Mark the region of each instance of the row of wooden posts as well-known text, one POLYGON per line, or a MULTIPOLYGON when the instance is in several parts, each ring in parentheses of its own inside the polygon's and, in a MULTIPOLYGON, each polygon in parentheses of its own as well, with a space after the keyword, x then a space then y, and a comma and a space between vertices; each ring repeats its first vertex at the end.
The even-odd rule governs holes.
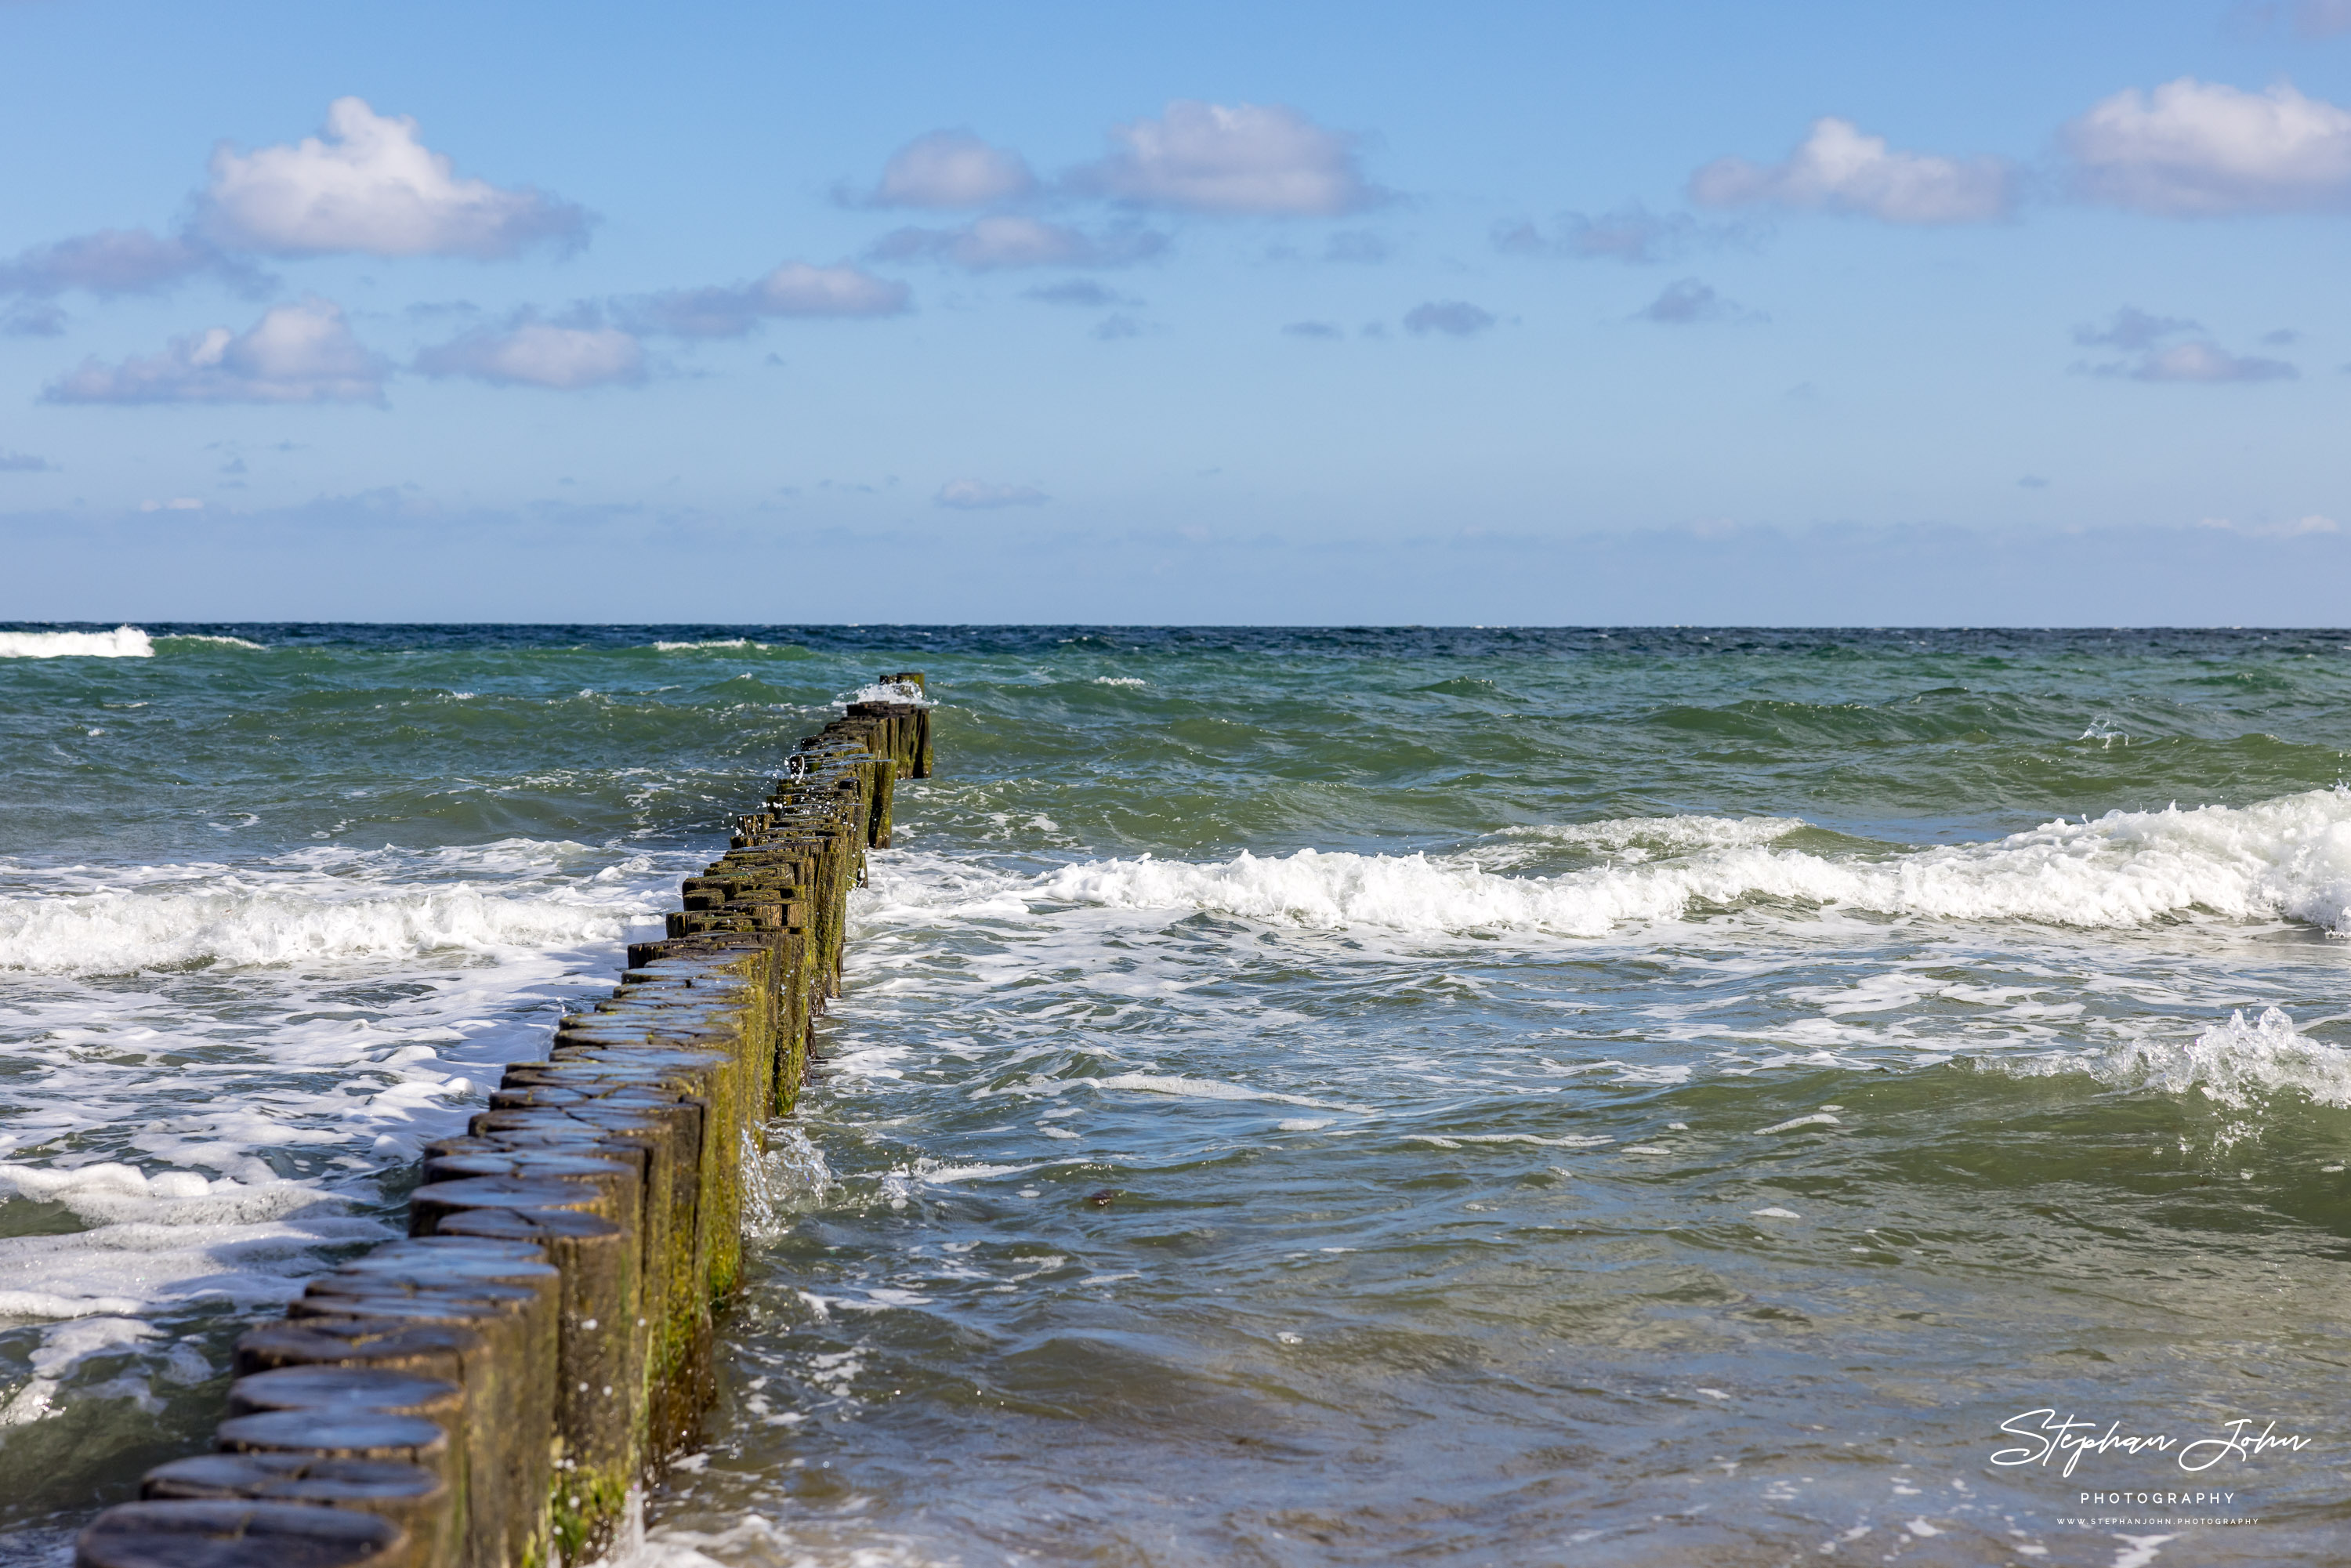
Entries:
POLYGON ((738 818, 728 852, 685 883, 664 939, 633 946, 611 998, 560 1020, 547 1060, 514 1064, 465 1135, 429 1145, 409 1206, 409 1234, 312 1281, 284 1319, 253 1329, 237 1341, 228 1410, 212 1453, 164 1464, 143 1478, 141 1500, 106 1511, 79 1537, 80 1568, 550 1568, 602 1556, 624 1533, 641 1486, 693 1436, 716 1390, 712 1319, 741 1275, 746 1177, 768 1117, 790 1110, 803 1077, 813 1019, 838 991, 848 892, 862 878, 866 849, 889 844, 893 779, 930 774, 930 714, 919 673, 883 676, 890 700, 862 701, 800 745, 758 811, 738 818))

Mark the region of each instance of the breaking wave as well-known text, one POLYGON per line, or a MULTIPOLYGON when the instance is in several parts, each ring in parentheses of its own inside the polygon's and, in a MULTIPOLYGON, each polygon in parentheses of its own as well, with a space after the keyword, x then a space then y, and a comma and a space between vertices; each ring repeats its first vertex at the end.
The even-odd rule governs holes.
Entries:
POLYGON ((532 894, 521 896, 484 892, 471 886, 371 891, 340 896, 299 887, 241 884, 232 877, 223 885, 192 891, 85 893, 68 896, 0 898, 0 967, 54 974, 121 974, 207 962, 235 966, 270 966, 318 960, 459 950, 542 949, 617 939, 639 911, 630 906, 532 894))
POLYGON ((106 632, 0 632, 0 658, 125 657, 141 658, 153 656, 153 642, 143 630, 126 624, 106 632))
POLYGON ((2122 928, 2198 915, 2232 920, 2294 919, 2351 936, 2351 791, 2336 788, 2245 806, 2111 813, 2091 821, 2058 821, 1991 842, 1878 855, 1825 855, 1769 844, 1800 824, 1783 820, 1681 818, 1551 831, 1556 840, 1580 831, 1593 846, 1654 845, 1666 853, 1545 877, 1499 875, 1469 856, 1374 855, 1307 850, 1268 859, 1246 853, 1211 864, 1119 858, 1071 866, 1040 879, 1021 898, 1123 909, 1193 909, 1278 924, 1328 928, 1364 925, 1428 933, 1522 929, 1596 937, 1623 924, 1677 920, 1695 909, 1769 898, 1879 914, 1978 920, 2026 920, 2085 928, 2122 928))

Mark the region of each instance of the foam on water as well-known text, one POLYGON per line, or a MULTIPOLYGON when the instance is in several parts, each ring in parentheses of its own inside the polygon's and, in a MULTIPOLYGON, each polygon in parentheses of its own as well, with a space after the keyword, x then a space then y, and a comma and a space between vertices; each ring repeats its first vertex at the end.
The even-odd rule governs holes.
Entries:
POLYGON ((2351 791, 2338 787, 2246 806, 2110 813, 2093 821, 2056 821, 1986 844, 1937 847, 1873 858, 1761 847, 1796 823, 1698 819, 1595 825, 1593 842, 1632 843, 1644 835, 1694 847, 1670 862, 1614 864, 1543 878, 1498 875, 1468 856, 1375 855, 1302 850, 1290 855, 1196 863, 1141 858, 1088 862, 1047 874, 1021 896, 1112 908, 1185 908, 1305 927, 1383 926, 1411 933, 1457 934, 1513 929, 1594 937, 1623 925, 1681 920, 1699 905, 1724 907, 1762 898, 1892 915, 1983 921, 2023 920, 2091 928, 2126 928, 2200 915, 2241 922, 2287 917, 2351 935, 2351 791))
POLYGON ((235 648, 252 651, 266 651, 266 645, 242 638, 229 635, 180 632, 165 633, 154 639, 157 643, 184 643, 205 644, 235 648))
POLYGON ((143 630, 126 624, 108 632, 0 632, 0 658, 116 657, 152 657, 154 652, 153 643, 143 630))
POLYGON ((189 892, 89 894, 67 897, 0 899, 0 967, 54 974, 122 974, 201 963, 271 966, 454 949, 477 952, 570 946, 617 938, 640 908, 491 893, 472 886, 382 891, 272 885, 232 873, 213 888, 189 892))
POLYGON ((319 846, 243 865, 0 867, 0 967, 16 973, 0 1049, 12 1111, 0 1133, 0 1209, 37 1205, 57 1218, 0 1241, 0 1318, 167 1315, 211 1301, 256 1309, 290 1299, 326 1248, 378 1239, 376 1178, 403 1168, 423 1141, 454 1132, 504 1061, 536 1053, 565 998, 608 986, 620 943, 658 902, 656 859, 559 841, 507 840, 421 852, 319 846))
POLYGON ((1984 1064, 2020 1076, 2085 1074, 2117 1089, 2157 1089, 2177 1095, 2195 1093, 2231 1109, 2245 1109, 2279 1093, 2296 1093, 2319 1105, 2351 1107, 2351 1051, 2301 1033, 2284 1010, 2268 1006, 2249 1022, 2241 1009, 2189 1041, 2177 1039, 2134 1040, 2096 1051, 1994 1060, 1984 1064))
POLYGON ((931 706, 935 705, 926 696, 923 687, 912 682, 889 681, 871 683, 837 695, 833 700, 841 704, 883 702, 931 706))

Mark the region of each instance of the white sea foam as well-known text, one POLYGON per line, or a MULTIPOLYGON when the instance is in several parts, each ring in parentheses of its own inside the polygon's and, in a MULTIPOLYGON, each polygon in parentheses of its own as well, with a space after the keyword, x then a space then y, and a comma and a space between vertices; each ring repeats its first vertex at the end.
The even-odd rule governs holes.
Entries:
POLYGON ((300 1294, 302 1281, 318 1271, 319 1248, 388 1240, 393 1233, 382 1223, 347 1213, 340 1199, 288 1182, 264 1201, 287 1209, 282 1218, 230 1218, 225 1205, 163 1198, 150 1200, 149 1218, 120 1220, 75 1233, 0 1238, 0 1316, 64 1319, 96 1315, 156 1315, 206 1301, 224 1301, 249 1310, 280 1304, 300 1294))
POLYGON ((110 657, 151 657, 154 652, 153 643, 143 630, 126 624, 108 632, 0 632, 0 658, 110 657))
POLYGON ((1802 819, 1776 817, 1729 818, 1693 814, 1659 818, 1623 818, 1573 824, 1521 824, 1494 834, 1496 841, 1471 851, 1464 858, 1489 866, 1521 862, 1555 846, 1614 854, 1629 861, 1643 861, 1660 854, 1679 855, 1707 851, 1768 844, 1808 825, 1802 819))
POLYGON ((1259 1101, 1292 1104, 1306 1108, 1362 1113, 1366 1108, 1279 1093, 1211 1080, 1135 1073, 1124 1073, 1084 1081, 1098 1090, 1123 1090, 1178 1097, 1234 1101, 1259 1101))
POLYGON ((925 707, 935 706, 925 695, 924 687, 913 682, 892 681, 867 684, 852 691, 838 694, 834 700, 842 704, 877 702, 909 704, 925 707))
POLYGON ((1986 1060, 1980 1065, 2022 1077, 2085 1073, 2115 1088, 2157 1088, 2174 1094, 2195 1092, 2225 1106, 2240 1110, 2280 1092, 2295 1092, 2318 1104, 2351 1107, 2351 1051, 2300 1033, 2285 1012, 2271 1006, 2249 1022, 2241 1010, 2190 1040, 2137 1040, 2090 1052, 1986 1060))
POLYGON ((12 1112, 0 1125, 0 1208, 55 1205, 85 1229, 0 1239, 0 1317, 164 1316, 205 1301, 260 1309, 295 1296, 328 1246, 377 1239, 384 1230, 350 1204, 375 1201, 374 1176, 405 1167, 423 1142, 454 1133, 504 1062, 542 1052, 549 1026, 565 1002, 611 985, 619 939, 659 898, 662 858, 558 841, 514 840, 422 851, 320 845, 244 865, 45 866, 0 862, 0 975, 8 982, 0 1035, 12 1112))
POLYGON ((304 884, 231 874, 189 891, 115 891, 0 899, 0 967, 55 974, 122 974, 207 962, 238 966, 268 966, 437 951, 556 947, 617 939, 639 910, 631 905, 503 893, 468 885, 390 889, 330 885, 328 878, 304 884))
POLYGON ((164 634, 154 639, 157 643, 187 643, 231 647, 253 651, 266 651, 266 645, 229 635, 174 632, 164 634))
POLYGON ((1735 841, 1656 863, 1614 864, 1544 877, 1501 876, 1464 857, 1367 855, 1303 850, 1290 855, 1204 863, 1121 858, 1071 866, 1040 879, 1026 897, 1111 908, 1198 910, 1315 929, 1364 925, 1428 934, 1520 929, 1594 937, 1624 924, 1678 920, 1698 905, 1727 906, 1761 898, 1882 914, 1979 920, 2027 920, 2089 928, 2125 928, 2199 915, 2241 921, 2289 917, 2351 935, 2351 790, 2338 789, 2290 796, 2249 807, 2109 813, 2092 821, 2056 821, 1986 844, 1939 847, 1881 857, 1832 856, 1735 841))
POLYGON ((652 645, 655 651, 666 653, 688 652, 712 650, 739 650, 755 649, 765 652, 769 645, 757 643, 747 637, 737 637, 731 639, 722 639, 681 642, 657 641, 652 645))

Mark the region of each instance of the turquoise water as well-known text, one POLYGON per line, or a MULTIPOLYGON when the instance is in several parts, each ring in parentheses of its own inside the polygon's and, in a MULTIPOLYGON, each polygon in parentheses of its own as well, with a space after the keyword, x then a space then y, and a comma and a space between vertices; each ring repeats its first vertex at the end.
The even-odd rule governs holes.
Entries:
POLYGON ((148 627, 104 657, 0 658, 0 1521, 28 1557, 162 1452, 202 1438, 234 1330, 396 1212, 398 1172, 589 988, 794 737, 882 669, 925 668, 938 703, 939 779, 902 788, 900 836, 859 898, 851 980, 798 1122, 776 1135, 760 1243, 708 1439, 649 1501, 649 1563, 2320 1563, 2340 1556, 2351 1098, 2344 937, 2351 926, 2351 639, 2326 633, 425 628, 148 627), (2062 1419, 2172 1445, 2008 1464, 2062 1419), (2179 1452, 2248 1421, 2300 1447, 2179 1452))

